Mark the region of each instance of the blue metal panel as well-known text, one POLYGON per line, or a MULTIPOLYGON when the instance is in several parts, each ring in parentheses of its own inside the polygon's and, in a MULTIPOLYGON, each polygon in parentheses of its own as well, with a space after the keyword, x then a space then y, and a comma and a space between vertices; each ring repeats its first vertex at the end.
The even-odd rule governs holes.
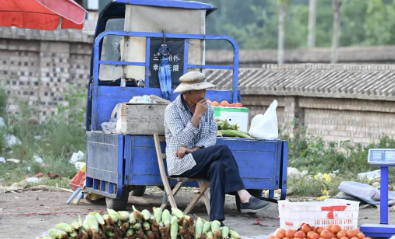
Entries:
POLYGON ((130 176, 129 176, 131 168, 131 159, 130 161, 131 155, 131 147, 132 149, 131 140, 131 136, 129 135, 125 135, 125 144, 124 151, 125 169, 125 178, 124 183, 125 185, 129 185, 130 183, 130 176))
POLYGON ((189 47, 189 43, 188 39, 185 39, 184 42, 184 67, 183 72, 184 74, 187 73, 188 69, 186 66, 188 65, 188 59, 189 47))
MULTIPOLYGON (((149 38, 154 37, 159 38, 164 37, 162 33, 134 32, 112 31, 106 31, 99 34, 95 40, 94 44, 93 67, 93 78, 92 107, 92 112, 89 116, 89 113, 87 119, 92 121, 87 123, 87 130, 91 124, 91 130, 95 130, 100 129, 100 125, 98 125, 98 113, 102 110, 99 104, 99 78, 100 52, 100 45, 104 37, 108 35, 130 36, 141 37, 145 37, 149 38)), ((233 89, 231 102, 237 102, 238 96, 238 92, 237 88, 238 84, 238 65, 239 53, 238 46, 235 40, 227 36, 204 35, 196 34, 176 34, 168 33, 165 37, 172 38, 186 39, 185 45, 187 45, 187 39, 215 40, 225 40, 232 44, 235 53, 234 60, 233 72, 237 74, 233 74, 233 80, 232 89, 233 89)), ((121 65, 144 65, 148 64, 149 58, 147 58, 145 63, 133 62, 114 62, 106 61, 106 63, 116 64, 121 65)), ((187 57, 184 62, 187 64, 187 57)), ((184 65, 184 70, 188 66, 184 65)), ((125 101, 119 101, 116 103, 123 102, 125 101)), ((108 117, 105 121, 109 120, 108 117)), ((104 104, 108 104, 105 101, 104 104)))
POLYGON ((145 88, 149 88, 150 83, 149 85, 150 69, 150 52, 151 38, 147 37, 146 40, 146 62, 145 66, 146 71, 145 84, 145 88))
POLYGON ((394 225, 374 224, 364 224, 360 226, 360 230, 365 236, 370 237, 384 237, 388 238, 394 235, 395 235, 395 227, 394 225))
MULTIPOLYGON (((91 132, 87 131, 87 167, 86 176, 95 179, 103 180, 109 182, 118 183, 118 159, 119 155, 118 146, 119 146, 118 135, 113 135, 95 132, 91 132)), ((98 189, 94 184, 93 186, 98 189)))
POLYGON ((287 176, 288 155, 288 141, 283 141, 282 146, 282 157, 281 155, 282 160, 281 161, 282 163, 280 168, 281 172, 280 182, 281 182, 280 186, 281 192, 280 200, 285 200, 286 196, 287 176))
POLYGON ((124 158, 123 154, 124 150, 124 136, 122 135, 118 135, 118 176, 117 185, 117 189, 116 193, 117 197, 121 197, 122 193, 124 176, 123 168, 124 164, 124 158))

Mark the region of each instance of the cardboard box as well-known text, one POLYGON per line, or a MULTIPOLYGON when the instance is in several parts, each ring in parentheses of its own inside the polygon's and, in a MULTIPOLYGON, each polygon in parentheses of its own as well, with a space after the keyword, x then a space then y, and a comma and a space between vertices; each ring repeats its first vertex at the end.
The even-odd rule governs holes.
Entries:
POLYGON ((248 122, 248 108, 244 107, 213 107, 214 109, 214 117, 223 120, 227 120, 231 124, 239 124, 240 126, 240 130, 246 132, 247 132, 248 122))

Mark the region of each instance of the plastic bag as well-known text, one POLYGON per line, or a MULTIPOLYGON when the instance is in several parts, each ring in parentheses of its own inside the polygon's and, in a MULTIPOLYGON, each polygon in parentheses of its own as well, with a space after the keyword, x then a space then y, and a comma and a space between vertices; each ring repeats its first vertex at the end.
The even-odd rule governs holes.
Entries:
POLYGON ((259 139, 270 140, 277 139, 278 137, 278 124, 276 110, 278 103, 275 99, 266 111, 264 115, 260 114, 255 116, 252 120, 251 125, 249 132, 250 135, 255 138, 259 139))

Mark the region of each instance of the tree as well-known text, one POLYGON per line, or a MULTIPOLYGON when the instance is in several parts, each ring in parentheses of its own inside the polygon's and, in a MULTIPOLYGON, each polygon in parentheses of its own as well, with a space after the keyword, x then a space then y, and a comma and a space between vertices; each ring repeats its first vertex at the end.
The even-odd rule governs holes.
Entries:
POLYGON ((333 10, 334 10, 333 29, 334 29, 333 32, 332 47, 331 52, 331 63, 337 63, 338 59, 338 49, 339 45, 340 29, 341 8, 343 1, 343 0, 332 0, 333 10))
POLYGON ((285 32, 285 21, 286 13, 287 9, 290 4, 292 0, 278 0, 279 2, 279 11, 278 30, 278 56, 277 58, 278 64, 284 64, 284 52, 285 32))
POLYGON ((316 18, 316 11, 317 7, 316 0, 309 0, 309 16, 308 35, 308 41, 307 45, 309 48, 314 47, 315 47, 315 36, 316 18))

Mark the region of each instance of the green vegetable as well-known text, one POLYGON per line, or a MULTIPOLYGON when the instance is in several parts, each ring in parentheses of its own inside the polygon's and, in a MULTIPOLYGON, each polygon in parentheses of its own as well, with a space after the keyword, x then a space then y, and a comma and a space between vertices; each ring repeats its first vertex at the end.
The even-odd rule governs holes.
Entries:
POLYGON ((228 129, 229 130, 219 130, 219 132, 221 132, 224 137, 234 137, 247 138, 251 138, 250 135, 244 132, 236 130, 232 130, 228 129))
POLYGON ((225 226, 223 228, 222 226, 221 235, 222 233, 222 238, 226 239, 229 238, 229 228, 225 226))
POLYGON ((172 215, 175 216, 180 219, 184 217, 184 215, 182 211, 176 208, 172 208, 172 215))
POLYGON ((154 217, 156 221, 156 222, 160 223, 162 220, 162 210, 159 206, 159 208, 153 208, 154 216, 154 217))
POLYGON ((177 238, 179 227, 177 222, 178 220, 176 216, 173 216, 171 220, 171 229, 170 231, 171 239, 177 239, 177 238))
POLYGON ((199 239, 203 231, 203 222, 200 217, 197 220, 195 227, 195 239, 199 239))

